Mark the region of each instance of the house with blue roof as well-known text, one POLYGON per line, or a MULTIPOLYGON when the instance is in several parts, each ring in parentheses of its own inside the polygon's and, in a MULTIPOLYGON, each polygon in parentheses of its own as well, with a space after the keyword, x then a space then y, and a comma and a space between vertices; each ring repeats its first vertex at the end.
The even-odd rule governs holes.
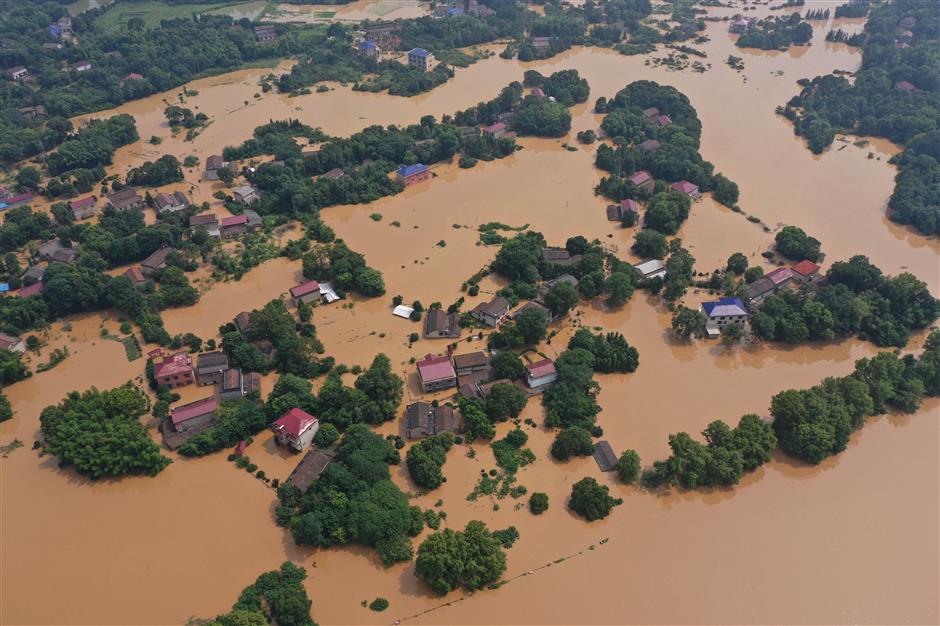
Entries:
POLYGON ((397 179, 407 187, 422 181, 429 179, 431 175, 428 166, 421 164, 416 164, 412 165, 400 165, 397 171, 397 179))
POLYGON ((373 57, 377 57, 381 53, 381 49, 375 42, 367 40, 363 40, 358 46, 359 52, 367 56, 373 57))
POLYGON ((703 302, 702 309, 706 317, 706 334, 711 337, 720 335, 723 329, 730 325, 745 326, 748 316, 746 307, 739 298, 725 297, 717 301, 703 302))
POLYGON ((435 63, 435 57, 432 53, 422 48, 416 48, 408 51, 408 65, 424 71, 432 69, 435 63))

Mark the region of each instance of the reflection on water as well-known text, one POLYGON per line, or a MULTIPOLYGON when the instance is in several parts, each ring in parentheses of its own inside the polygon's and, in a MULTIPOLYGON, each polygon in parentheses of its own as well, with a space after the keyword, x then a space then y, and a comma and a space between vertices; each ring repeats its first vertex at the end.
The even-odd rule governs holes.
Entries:
MULTIPOLYGON (((494 528, 517 525, 522 538, 509 553, 509 577, 597 544, 597 549, 414 620, 425 624, 600 623, 935 622, 938 618, 938 408, 934 400, 913 416, 882 416, 854 436, 845 454, 812 468, 779 457, 734 489, 655 496, 617 485, 588 458, 555 464, 548 454, 552 432, 528 429, 538 461, 520 474, 520 484, 550 494, 551 510, 536 518, 510 500, 465 502, 481 470, 494 467, 491 451, 479 444, 472 460, 456 447, 444 468, 449 482, 414 502, 427 509, 442 498, 450 527, 481 518, 494 528), (563 505, 572 483, 586 475, 596 476, 626 501, 607 521, 589 525, 572 516, 563 505)), ((0 442, 19 437, 27 445, 0 462, 3 531, 0 539, 3 623, 183 623, 192 616, 209 617, 227 609, 255 575, 291 558, 310 567, 308 584, 319 623, 386 623, 442 604, 416 582, 412 563, 384 569, 368 550, 301 550, 272 522, 274 493, 218 455, 198 460, 178 459, 158 477, 90 483, 28 450, 37 435, 39 411, 72 389, 110 387, 143 375, 143 361, 127 362, 120 344, 100 339, 101 316, 85 316, 51 328, 48 346, 69 345, 71 356, 54 369, 5 389, 18 415, 0 427, 0 442), (392 608, 382 617, 360 607, 361 599, 388 597, 392 608)), ((674 85, 689 96, 703 122, 702 155, 741 186, 741 206, 771 226, 797 223, 822 241, 828 262, 862 252, 891 274, 907 267, 939 291, 938 244, 886 221, 883 208, 893 186, 892 145, 878 140, 813 157, 773 108, 797 93, 796 79, 858 66, 854 49, 822 45, 827 28, 817 26, 813 44, 797 54, 740 54, 720 23, 710 23, 705 48, 714 69, 704 74, 658 71, 636 58, 594 49, 572 50, 551 60, 522 64, 491 57, 459 72, 452 82, 413 100, 344 89, 295 98, 261 93, 257 80, 269 70, 246 70, 193 82, 186 106, 210 115, 212 122, 192 143, 171 136, 162 112, 176 91, 121 106, 136 117, 141 137, 161 136, 160 148, 140 143, 120 149, 110 173, 119 173, 165 152, 205 159, 271 119, 294 117, 334 134, 346 135, 372 123, 412 123, 424 114, 442 115, 491 97, 526 69, 578 69, 592 84, 591 99, 611 95, 631 80, 652 79, 674 85), (745 81, 721 61, 730 54, 745 56, 745 81)), ((331 207, 323 216, 342 238, 384 272, 389 296, 315 309, 314 321, 329 354, 346 364, 366 365, 378 350, 389 354, 396 372, 409 377, 412 357, 443 349, 442 341, 407 342, 417 325, 390 315, 392 295, 448 305, 462 295, 458 286, 492 257, 495 249, 477 245, 476 225, 488 221, 532 225, 555 244, 576 233, 597 239, 626 259, 634 232, 606 221, 603 198, 594 197, 593 147, 567 152, 557 140, 524 139, 516 156, 466 170, 438 164, 433 180, 367 206, 331 207)), ((616 452, 633 447, 647 463, 667 455, 667 435, 682 430, 696 433, 715 418, 733 421, 748 411, 767 416, 769 397, 785 387, 803 387, 850 370, 855 359, 875 353, 873 345, 856 341, 799 348, 723 348, 714 342, 680 343, 668 336, 669 313, 639 292, 621 311, 608 311, 600 304, 582 304, 575 313, 582 325, 620 331, 640 350, 641 368, 632 375, 600 375, 600 423, 616 452)), ((215 284, 196 307, 164 312, 168 330, 210 336, 236 313, 276 298, 300 279, 300 263, 279 257, 253 270, 240 281, 215 284)), ((736 250, 756 264, 774 236, 707 198, 695 204, 680 234, 703 272, 719 266, 736 250)), ((269 476, 285 478, 297 459, 276 449, 264 432, 247 452, 269 476)), ((186 188, 222 212, 212 194, 220 184, 201 182, 198 167, 186 172, 186 188)), ((573 108, 573 132, 599 126, 587 103, 573 108)), ((544 350, 550 356, 563 350, 571 330, 562 329, 544 350)), ((416 491, 402 466, 393 475, 405 491, 416 491)), ((465 309, 497 287, 490 279, 465 309)), ((534 401, 523 415, 542 422, 534 401)), ((389 423, 380 432, 398 432, 400 424, 389 423)), ((194 400, 202 391, 191 387, 184 396, 194 400)), ((707 296, 692 292, 690 304, 707 296)), ((482 344, 461 343, 467 352, 482 344)))

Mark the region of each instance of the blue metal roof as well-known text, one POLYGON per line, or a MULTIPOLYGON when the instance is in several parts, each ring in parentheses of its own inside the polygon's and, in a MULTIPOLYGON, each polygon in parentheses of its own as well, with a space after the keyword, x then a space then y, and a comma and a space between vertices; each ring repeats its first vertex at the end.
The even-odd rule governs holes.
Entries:
POLYGON ((370 41, 364 41, 360 44, 359 48, 364 50, 367 49, 373 49, 377 47, 377 46, 374 42, 370 41))
POLYGON ((746 309, 742 301, 738 298, 728 297, 724 297, 716 301, 706 302, 701 305, 707 317, 731 315, 739 315, 746 314, 746 309))
POLYGON ((426 57, 430 55, 430 52, 422 48, 416 48, 411 50, 408 54, 422 57, 426 57))
POLYGON ((0 293, 7 292, 10 290, 9 284, 7 283, 0 283, 0 293))
POLYGON ((408 177, 422 172, 427 170, 429 168, 423 164, 415 164, 413 165, 400 165, 397 171, 398 175, 402 177, 408 177))

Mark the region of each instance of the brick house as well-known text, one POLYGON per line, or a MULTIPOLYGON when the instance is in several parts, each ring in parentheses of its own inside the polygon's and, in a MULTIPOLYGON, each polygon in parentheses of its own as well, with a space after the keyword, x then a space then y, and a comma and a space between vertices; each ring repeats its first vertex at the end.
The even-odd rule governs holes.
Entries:
POLYGON ((154 365, 154 378, 158 385, 165 385, 172 388, 193 384, 195 380, 192 357, 189 353, 181 352, 170 355, 164 354, 163 349, 156 349, 149 354, 150 358, 154 365))
POLYGON ((431 176, 429 168, 425 165, 420 163, 412 165, 400 165, 397 171, 396 176, 397 180, 402 183, 407 187, 429 179, 431 176))
POLYGON ((425 358, 416 363, 418 375, 422 388, 426 392, 432 392, 456 386, 457 382, 457 377, 453 365, 449 356, 445 355, 435 355, 427 354, 425 358))

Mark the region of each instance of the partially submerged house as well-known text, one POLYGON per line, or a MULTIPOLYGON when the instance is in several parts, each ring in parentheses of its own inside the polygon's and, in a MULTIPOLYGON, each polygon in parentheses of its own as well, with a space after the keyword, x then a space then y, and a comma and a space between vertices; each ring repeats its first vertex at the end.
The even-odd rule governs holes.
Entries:
POLYGON ((607 219, 610 221, 623 221, 624 217, 629 214, 638 215, 638 205, 636 201, 632 199, 624 199, 619 204, 607 206, 607 219))
POLYGON ((430 403, 420 401, 407 405, 405 413, 406 438, 412 439, 430 436, 447 432, 454 433, 458 431, 460 419, 459 415, 450 404, 440 404, 436 406, 430 403))
POLYGON ((430 169, 425 165, 420 163, 412 165, 400 165, 397 171, 396 176, 397 180, 402 183, 407 187, 429 179, 430 177, 430 169))
POLYGON ((706 317, 706 323, 705 327, 706 333, 709 337, 720 335, 724 328, 733 325, 744 326, 747 322, 748 315, 745 305, 739 298, 723 297, 716 301, 710 301, 702 303, 702 310, 706 317))
POLYGON ((195 372, 197 383, 200 385, 221 384, 224 375, 229 369, 229 361, 228 357, 224 352, 218 351, 208 352, 197 355, 197 363, 195 372))
POLYGON ((657 259, 651 259, 633 266, 634 271, 637 276, 642 279, 664 278, 666 274, 666 270, 662 261, 657 259))
POLYGON ((503 122, 498 122, 482 128, 482 133, 493 138, 500 138, 505 136, 508 131, 508 125, 503 122))
POLYGON ((509 312, 510 304, 506 298, 498 296, 486 303, 480 303, 470 311, 471 317, 481 322, 490 327, 495 328, 501 324, 509 312))
POLYGON ((172 410, 169 419, 175 432, 185 432, 210 426, 217 420, 218 401, 213 397, 209 397, 177 407, 172 410))
POLYGON ((0 350, 4 350, 16 353, 25 353, 26 349, 26 345, 24 341, 20 339, 20 337, 0 332, 0 350))
POLYGON ((790 268, 793 274, 793 279, 800 283, 806 284, 815 282, 819 277, 820 265, 808 260, 804 260, 794 265, 790 268))
POLYGON ((218 180, 218 170, 226 166, 221 156, 217 155, 211 155, 206 160, 204 176, 205 180, 218 180))
POLYGON ((191 234, 196 232, 200 227, 205 228, 210 237, 217 238, 221 237, 221 231, 219 219, 215 214, 200 214, 191 216, 189 222, 190 230, 191 234))
POLYGON ((418 375, 422 388, 426 392, 432 392, 456 386, 457 382, 457 376, 449 355, 435 355, 427 354, 424 358, 416 363, 418 375))
POLYGON ((460 336, 461 332, 459 312, 448 313, 440 308, 436 308, 427 311, 425 316, 424 333, 424 338, 456 338, 460 336))
POLYGON ((427 71, 433 68, 435 61, 434 54, 429 51, 422 48, 414 48, 408 52, 408 65, 423 71, 427 71))
POLYGON ((220 400, 236 399, 245 395, 252 393, 260 393, 262 379, 261 374, 255 372, 243 373, 240 369, 232 368, 225 371, 222 377, 218 392, 220 400))
POLYGON ((70 200, 67 205, 75 220, 81 220, 89 218, 95 215, 97 211, 96 205, 98 200, 96 196, 92 195, 83 198, 70 200))
POLYGON ((144 275, 149 278, 158 270, 166 267, 166 262, 169 255, 173 252, 173 248, 164 246, 154 252, 143 261, 141 263, 141 268, 144 275))
POLYGON ((296 407, 286 412, 271 425, 275 435, 276 440, 279 445, 288 447, 298 452, 302 451, 311 444, 314 436, 319 428, 319 422, 317 418, 296 407))
POLYGON ((598 465, 599 469, 604 472, 612 471, 617 467, 618 458, 608 441, 604 440, 594 444, 593 456, 598 465))
POLYGON ((220 225, 220 234, 223 239, 229 239, 243 235, 248 232, 248 219, 246 215, 240 215, 230 216, 222 218, 220 225))
POLYGON ((572 255, 566 248, 552 247, 545 247, 542 251, 542 260, 547 263, 560 266, 569 266, 577 264, 581 259, 581 255, 572 255))
POLYGON ((698 186, 686 180, 681 180, 671 185, 671 189, 679 192, 693 200, 697 199, 701 195, 698 186))
POLYGON ((234 319, 233 322, 237 330, 243 335, 247 335, 250 331, 250 313, 244 311, 237 314, 234 319))
POLYGON ((644 141, 637 145, 637 148, 641 150, 650 152, 657 150, 661 146, 660 142, 654 139, 651 139, 644 141))
POLYGON ((179 191, 170 194, 166 193, 161 193, 156 196, 154 200, 155 206, 159 214, 171 213, 183 210, 189 204, 189 200, 185 194, 179 191))
POLYGON ((334 458, 334 453, 330 451, 318 449, 309 450, 300 462, 291 473, 286 481, 295 487, 302 493, 306 492, 313 483, 323 472, 334 458))
POLYGON ((470 353, 453 355, 453 362, 454 368, 458 377, 476 373, 488 373, 491 368, 491 360, 482 350, 470 353))
POLYGON ((306 304, 317 301, 321 296, 320 285, 317 281, 311 280, 296 286, 292 287, 289 291, 292 303, 296 305, 302 303, 306 304))
POLYGON ((140 266, 131 266, 121 275, 128 279, 132 284, 133 286, 138 287, 145 284, 150 281, 144 274, 140 266))
POLYGON ((633 184, 641 191, 649 193, 653 191, 655 182, 653 176, 647 170, 641 170, 633 173, 627 180, 628 182, 633 184))
POLYGON ((261 196, 257 189, 249 185, 245 185, 234 188, 233 195, 235 201, 245 205, 249 205, 259 201, 261 196))
POLYGON ((154 378, 158 385, 165 385, 172 388, 193 384, 195 380, 192 357, 189 353, 179 352, 169 355, 164 353, 159 347, 148 355, 154 365, 154 378))
POLYGON ((124 211, 129 209, 142 207, 143 199, 134 189, 128 188, 111 194, 107 196, 107 204, 116 211, 124 211))
POLYGON ((553 361, 549 359, 543 359, 525 366, 525 372, 526 380, 529 387, 536 389, 552 383, 557 379, 557 372, 553 361))

